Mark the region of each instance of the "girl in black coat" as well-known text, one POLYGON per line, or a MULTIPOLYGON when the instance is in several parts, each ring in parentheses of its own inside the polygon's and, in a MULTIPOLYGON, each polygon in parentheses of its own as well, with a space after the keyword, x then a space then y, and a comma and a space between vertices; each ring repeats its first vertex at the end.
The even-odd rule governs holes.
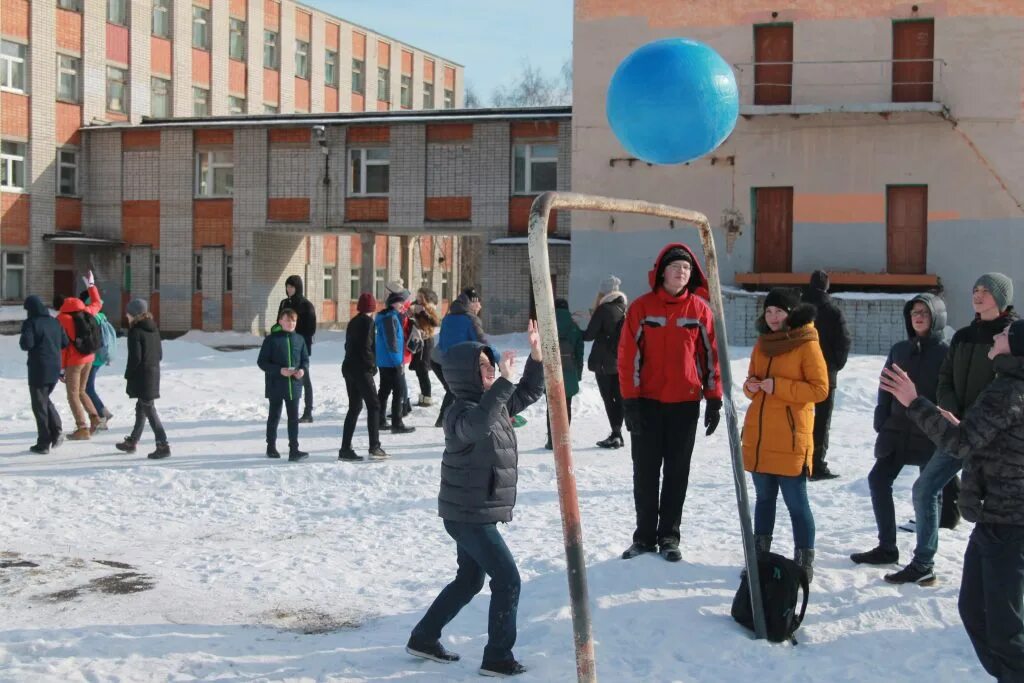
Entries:
POLYGON ((171 454, 166 434, 155 407, 155 401, 159 396, 160 374, 160 363, 162 359, 162 349, 159 331, 148 309, 148 303, 142 299, 134 299, 125 307, 130 329, 127 340, 128 354, 124 376, 127 381, 126 391, 129 397, 137 399, 135 424, 132 433, 115 446, 125 453, 134 453, 141 437, 146 421, 148 421, 156 439, 156 449, 148 455, 148 459, 163 459, 171 454))
POLYGON ((624 416, 617 367, 617 356, 620 333, 626 310, 627 298, 619 289, 621 282, 620 278, 610 275, 602 281, 592 318, 583 334, 583 341, 593 341, 587 366, 595 375, 611 428, 611 434, 604 440, 597 442, 597 446, 603 448, 620 448, 625 445, 621 433, 624 416))
POLYGON ((372 315, 378 304, 371 293, 365 292, 360 295, 357 305, 357 315, 350 320, 346 328, 345 356, 342 366, 342 372, 348 396, 349 407, 344 421, 342 445, 339 451, 339 460, 360 461, 364 459, 353 450, 352 441, 356 425, 364 403, 367 408, 367 427, 370 444, 369 453, 370 457, 378 460, 387 458, 388 454, 382 449, 379 436, 381 407, 374 379, 377 370, 376 363, 375 327, 372 315))

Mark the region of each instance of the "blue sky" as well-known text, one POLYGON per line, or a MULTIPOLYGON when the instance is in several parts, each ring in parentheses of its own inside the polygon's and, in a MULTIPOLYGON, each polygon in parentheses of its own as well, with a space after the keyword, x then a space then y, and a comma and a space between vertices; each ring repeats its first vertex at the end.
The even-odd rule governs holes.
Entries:
POLYGON ((302 0, 305 4, 465 65, 466 80, 486 103, 495 87, 513 80, 525 59, 540 68, 547 77, 558 76, 563 63, 571 57, 573 0, 302 0))

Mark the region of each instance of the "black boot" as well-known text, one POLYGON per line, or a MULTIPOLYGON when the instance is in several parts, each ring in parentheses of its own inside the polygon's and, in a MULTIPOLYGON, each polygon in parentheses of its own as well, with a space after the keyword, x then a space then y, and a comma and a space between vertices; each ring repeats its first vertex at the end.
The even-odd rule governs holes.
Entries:
POLYGON ((422 642, 410 637, 405 649, 408 654, 441 663, 450 663, 459 661, 460 657, 457 653, 452 652, 448 650, 438 641, 431 643, 422 642))
POLYGON ((29 450, 33 453, 42 455, 49 454, 49 446, 45 444, 41 445, 37 444, 30 447, 29 450))
POLYGON ((521 674, 527 671, 524 666, 514 659, 495 662, 483 662, 479 671, 480 675, 493 677, 507 677, 521 674))
POLYGON ((130 436, 126 436, 122 442, 115 444, 115 448, 121 451, 126 453, 131 454, 135 453, 137 444, 130 436))
POLYGON ((796 548, 794 555, 794 562, 803 568, 806 574, 809 584, 813 579, 813 567, 815 555, 814 549, 796 548))
POLYGON ((828 464, 823 461, 819 463, 814 464, 812 475, 808 477, 809 481, 823 481, 837 478, 841 475, 830 470, 828 464))
POLYGON ((268 445, 266 451, 266 457, 274 459, 280 459, 280 454, 277 449, 275 445, 268 445))
POLYGON ((362 461, 365 459, 356 453, 353 449, 349 448, 343 448, 339 450, 338 460, 347 461, 362 461))
POLYGON ((605 439, 596 443, 599 448, 608 449, 616 449, 624 447, 624 441, 621 434, 613 432, 605 439))
POLYGON ((850 559, 857 564, 880 565, 897 563, 899 559, 899 553, 898 549, 888 550, 880 547, 876 547, 871 550, 865 552, 855 553, 850 556, 850 559))
POLYGON ((295 462, 301 461, 307 458, 309 454, 298 449, 298 448, 290 449, 288 461, 295 462))
POLYGON ((653 545, 650 545, 634 542, 631 546, 624 551, 621 555, 622 559, 632 559, 642 554, 655 552, 657 548, 653 545))
POLYGON ((313 418, 311 412, 307 410, 303 413, 299 419, 299 423, 306 424, 313 423, 313 418))
POLYGON ((393 422, 391 430, 391 434, 405 434, 414 432, 416 428, 411 426, 407 426, 403 423, 399 422, 393 422))
POLYGON ((166 442, 158 442, 156 445, 156 449, 148 455, 148 459, 154 459, 154 460, 166 458, 171 455, 169 444, 166 442))
POLYGON ((375 460, 382 460, 386 459, 390 457, 388 453, 386 453, 379 445, 370 449, 369 454, 370 459, 375 460))

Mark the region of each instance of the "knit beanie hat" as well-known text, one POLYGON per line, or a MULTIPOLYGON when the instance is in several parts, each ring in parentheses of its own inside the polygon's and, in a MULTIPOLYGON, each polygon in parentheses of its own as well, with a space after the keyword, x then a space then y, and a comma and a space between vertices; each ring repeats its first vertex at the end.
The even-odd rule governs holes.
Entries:
POLYGON ((1008 337, 1011 354, 1015 356, 1024 356, 1024 320, 1016 320, 1008 326, 1008 337))
POLYGON ((823 270, 815 270, 812 274, 809 281, 810 287, 816 289, 828 292, 830 285, 830 279, 828 273, 823 270))
POLYGON ((479 301, 480 299, 480 295, 474 287, 467 287, 462 291, 462 295, 465 296, 468 302, 479 301))
POLYGON ((660 286, 664 277, 664 272, 668 265, 673 262, 682 260, 688 262, 692 268, 695 264, 693 259, 687 251, 679 247, 674 247, 665 253, 658 265, 658 269, 656 277, 656 285, 660 286))
POLYGON ((148 305, 145 299, 137 298, 129 302, 126 307, 126 313, 133 318, 138 317, 148 312, 148 305))
POLYGON ((789 288, 784 288, 781 287, 770 290, 764 301, 764 308, 766 309, 770 306, 784 310, 788 313, 792 311, 796 306, 800 304, 801 299, 799 291, 789 288))
POLYGON ((1013 304, 1013 282, 1009 277, 1001 273, 995 272, 987 273, 978 278, 974 286, 976 288, 983 285, 992 295, 1000 311, 1004 311, 1013 304))
POLYGON ((405 289, 403 280, 399 278, 386 284, 386 289, 390 294, 401 293, 405 289))
POLYGON ((371 313, 376 309, 377 303, 373 294, 369 292, 364 292, 360 294, 357 304, 357 311, 360 313, 371 313))
POLYGON ((386 300, 386 306, 390 307, 396 303, 402 303, 409 299, 411 295, 409 291, 405 289, 389 294, 386 300))
POLYGON ((607 294, 611 292, 619 291, 621 283, 621 279, 613 275, 608 275, 601 281, 599 291, 600 294, 607 294))

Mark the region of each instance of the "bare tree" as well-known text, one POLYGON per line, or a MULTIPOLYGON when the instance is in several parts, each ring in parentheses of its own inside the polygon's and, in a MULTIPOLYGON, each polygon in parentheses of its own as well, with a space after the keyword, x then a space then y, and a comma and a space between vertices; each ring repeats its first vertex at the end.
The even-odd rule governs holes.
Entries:
POLYGON ((465 86, 464 103, 464 108, 468 108, 473 109, 478 108, 482 108, 484 105, 472 83, 467 83, 465 86))
POLYGON ((571 62, 566 62, 562 67, 560 77, 547 77, 540 68, 533 65, 528 61, 524 61, 521 72, 508 84, 498 86, 492 93, 491 104, 496 107, 515 107, 548 106, 571 103, 571 62))

